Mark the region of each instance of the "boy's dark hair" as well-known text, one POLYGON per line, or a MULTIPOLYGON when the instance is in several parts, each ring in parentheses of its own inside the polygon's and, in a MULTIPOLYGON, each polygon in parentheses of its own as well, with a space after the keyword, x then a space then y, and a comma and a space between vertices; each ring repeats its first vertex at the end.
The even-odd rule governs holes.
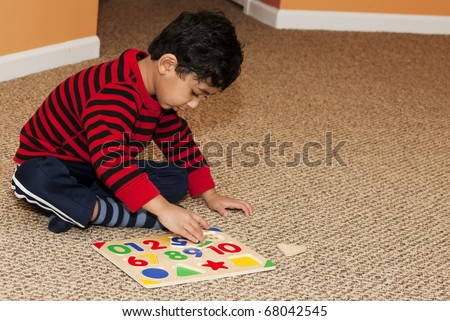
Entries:
POLYGON ((177 58, 178 62, 176 72, 182 77, 191 72, 196 73, 198 81, 206 81, 214 87, 220 88, 223 90, 229 86, 240 74, 240 67, 243 60, 242 46, 237 38, 233 24, 219 11, 208 11, 204 10, 196 13, 183 12, 160 33, 150 44, 148 50, 152 60, 156 60, 166 53, 174 54, 177 58))

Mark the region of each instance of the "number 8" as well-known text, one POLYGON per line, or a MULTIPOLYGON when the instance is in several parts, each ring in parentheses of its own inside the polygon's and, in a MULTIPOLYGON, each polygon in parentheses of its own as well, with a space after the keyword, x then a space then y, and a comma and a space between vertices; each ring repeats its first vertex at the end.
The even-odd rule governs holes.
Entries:
POLYGON ((188 257, 185 255, 184 255, 177 251, 167 251, 163 253, 168 256, 171 260, 186 260, 188 257))

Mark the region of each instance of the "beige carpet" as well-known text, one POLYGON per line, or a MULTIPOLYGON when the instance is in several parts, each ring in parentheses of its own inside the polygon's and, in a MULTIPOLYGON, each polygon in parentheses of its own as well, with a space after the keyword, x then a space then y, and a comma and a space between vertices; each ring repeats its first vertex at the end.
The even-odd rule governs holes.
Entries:
POLYGON ((1 151, 0 300, 450 300, 449 294, 450 62, 450 37, 406 34, 275 30, 245 15, 239 6, 225 0, 139 1, 102 0, 100 6, 98 34, 101 40, 101 58, 0 83, 1 151), (214 176, 222 193, 246 199, 257 207, 257 215, 249 219, 237 212, 225 219, 207 209, 201 200, 188 198, 183 204, 207 218, 210 224, 220 228, 278 264, 273 271, 149 290, 142 287, 90 248, 93 242, 147 236, 151 232, 141 229, 92 227, 85 230, 74 228, 65 234, 56 235, 46 230, 47 219, 28 205, 16 199, 10 190, 10 181, 20 128, 54 86, 80 69, 115 56, 130 47, 146 49, 150 39, 183 10, 205 8, 220 8, 234 21, 245 48, 246 57, 241 78, 222 94, 207 100, 196 110, 185 114, 199 142, 208 148, 214 176), (297 256, 285 257, 275 245, 280 242, 307 245, 307 251, 297 256), (218 143, 225 149, 219 158, 212 147, 218 143))

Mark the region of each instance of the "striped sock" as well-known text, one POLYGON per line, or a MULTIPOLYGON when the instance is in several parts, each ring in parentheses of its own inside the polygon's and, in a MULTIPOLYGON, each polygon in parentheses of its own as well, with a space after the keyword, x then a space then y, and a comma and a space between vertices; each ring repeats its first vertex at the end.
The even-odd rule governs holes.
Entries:
POLYGON ((155 215, 152 214, 143 209, 138 210, 136 213, 131 213, 127 207, 123 204, 110 197, 97 196, 98 200, 99 209, 97 217, 92 224, 97 225, 113 227, 141 227, 153 229, 161 229, 161 226, 155 215))

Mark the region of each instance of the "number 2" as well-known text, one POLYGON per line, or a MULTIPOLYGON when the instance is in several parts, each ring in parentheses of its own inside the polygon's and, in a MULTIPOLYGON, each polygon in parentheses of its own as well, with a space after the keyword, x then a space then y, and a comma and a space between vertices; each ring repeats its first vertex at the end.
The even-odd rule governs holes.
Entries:
POLYGON ((155 240, 147 240, 143 241, 143 244, 148 245, 152 244, 151 245, 151 250, 155 250, 166 249, 167 247, 168 246, 163 246, 159 244, 161 243, 155 240))

